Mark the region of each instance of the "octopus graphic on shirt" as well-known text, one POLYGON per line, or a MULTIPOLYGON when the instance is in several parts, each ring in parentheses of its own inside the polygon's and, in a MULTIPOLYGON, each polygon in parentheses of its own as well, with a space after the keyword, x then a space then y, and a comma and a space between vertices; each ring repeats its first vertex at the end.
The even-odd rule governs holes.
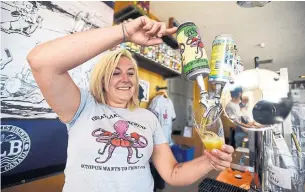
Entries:
POLYGON ((96 139, 97 142, 106 144, 103 149, 104 150, 99 149, 98 154, 102 155, 103 156, 107 148, 108 148, 108 155, 105 160, 101 160, 102 158, 103 157, 98 157, 94 160, 98 163, 104 163, 111 159, 113 151, 118 147, 120 147, 127 148, 128 152, 127 161, 127 163, 132 164, 136 164, 139 160, 132 162, 130 161, 132 157, 133 153, 133 149, 135 150, 136 156, 139 159, 143 157, 143 154, 139 155, 138 150, 138 148, 145 148, 148 144, 148 143, 147 139, 143 136, 135 132, 133 132, 129 135, 126 133, 129 127, 128 123, 124 120, 120 120, 115 123, 113 127, 115 131, 116 132, 110 132, 105 130, 101 128, 95 129, 92 133, 93 138, 94 137, 98 137, 96 139))
POLYGON ((163 115, 163 119, 165 120, 168 119, 167 109, 165 109, 165 111, 163 115))

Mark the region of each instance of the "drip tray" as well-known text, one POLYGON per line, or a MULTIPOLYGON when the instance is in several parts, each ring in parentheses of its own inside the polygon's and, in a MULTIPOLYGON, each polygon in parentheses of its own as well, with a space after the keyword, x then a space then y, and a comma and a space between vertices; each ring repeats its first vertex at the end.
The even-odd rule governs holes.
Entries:
POLYGON ((225 183, 213 179, 207 178, 205 178, 199 185, 199 191, 197 192, 248 192, 247 190, 225 183))

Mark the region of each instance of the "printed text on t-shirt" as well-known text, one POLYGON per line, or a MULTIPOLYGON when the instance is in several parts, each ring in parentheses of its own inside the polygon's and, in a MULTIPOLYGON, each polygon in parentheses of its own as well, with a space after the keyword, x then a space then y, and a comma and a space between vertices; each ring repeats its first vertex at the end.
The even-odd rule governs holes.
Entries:
POLYGON ((145 166, 133 166, 119 167, 115 167, 101 166, 93 165, 81 164, 81 168, 88 169, 92 169, 104 171, 131 171, 136 170, 145 169, 145 166))
MULTIPOLYGON (((120 117, 116 114, 109 115, 109 116, 105 114, 104 114, 100 116, 94 116, 90 119, 92 119, 92 121, 101 120, 105 118, 109 119, 118 118, 120 117)), ((135 122, 127 121, 129 125, 130 125, 140 128, 144 130, 147 128, 135 122)))

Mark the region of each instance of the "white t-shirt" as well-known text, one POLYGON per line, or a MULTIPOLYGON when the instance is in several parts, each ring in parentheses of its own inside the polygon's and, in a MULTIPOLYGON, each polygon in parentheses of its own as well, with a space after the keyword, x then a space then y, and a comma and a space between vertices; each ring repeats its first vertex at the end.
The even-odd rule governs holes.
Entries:
POLYGON ((253 116, 251 112, 247 107, 243 107, 242 109, 241 107, 241 116, 247 123, 255 121, 253 119, 253 116))
POLYGON ((152 192, 154 184, 149 165, 149 160, 153 151, 153 145, 164 143, 166 142, 162 129, 157 119, 153 113, 148 110, 142 108, 138 108, 133 111, 123 108, 114 108, 104 105, 96 103, 90 92, 81 89, 81 103, 73 119, 67 125, 69 137, 68 138, 67 161, 65 171, 65 182, 63 192, 74 192, 78 191, 85 192, 152 192))
POLYGON ((154 97, 149 107, 149 111, 150 110, 154 113, 155 113, 163 129, 165 137, 166 137, 168 142, 171 143, 172 126, 172 122, 176 117, 176 112, 175 114, 174 106, 171 99, 169 98, 167 98, 162 95, 156 95, 158 96, 154 97))
POLYGON ((238 103, 233 103, 235 102, 230 101, 225 108, 225 111, 229 118, 236 121, 240 121, 241 112, 240 107, 238 103))

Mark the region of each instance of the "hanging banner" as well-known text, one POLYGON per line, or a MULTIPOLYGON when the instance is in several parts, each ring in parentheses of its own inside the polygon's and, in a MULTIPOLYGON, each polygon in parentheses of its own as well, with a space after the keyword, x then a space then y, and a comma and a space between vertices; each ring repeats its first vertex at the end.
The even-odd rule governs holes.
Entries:
MULTIPOLYGON (((2 188, 30 181, 61 171, 65 168, 68 138, 67 129, 65 125, 59 120, 57 116, 46 102, 35 81, 30 67, 26 58, 29 52, 36 46, 43 43, 66 35, 101 27, 111 26, 113 23, 113 3, 105 3, 101 1, 80 2, 42 1, 1 1, 1 21, 0 25, 1 31, 0 89, 1 101, 1 186, 2 188)), ((69 72, 72 78, 77 85, 82 88, 88 88, 90 72, 93 66, 99 62, 99 58, 101 54, 69 72)))
MULTIPOLYGON (((29 65, 26 58, 28 54, 34 47, 47 41, 61 37, 66 35, 101 27, 111 26, 113 22, 113 9, 101 1, 91 2, 72 2, 50 1, 5 1, 1 3, 1 61, 0 65, 1 71, 0 85, 1 99, 1 118, 41 118, 54 119, 58 116, 52 110, 46 102, 39 89, 34 79, 29 65)), ((78 86, 83 88, 88 87, 90 73, 92 66, 98 62, 99 55, 84 64, 70 71, 69 72, 75 82, 78 86)))

